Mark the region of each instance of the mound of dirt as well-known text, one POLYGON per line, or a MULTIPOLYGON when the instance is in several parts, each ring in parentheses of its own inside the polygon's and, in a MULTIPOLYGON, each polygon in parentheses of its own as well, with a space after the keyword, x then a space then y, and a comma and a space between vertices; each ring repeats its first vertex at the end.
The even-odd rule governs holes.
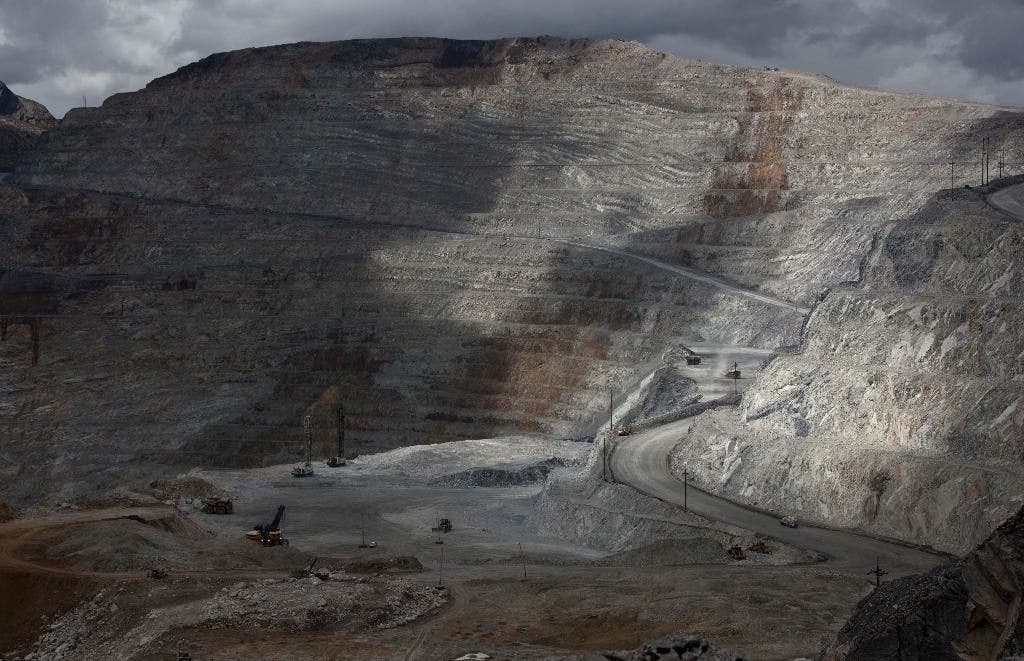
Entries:
POLYGON ((184 637, 189 629, 232 629, 257 632, 268 630, 350 632, 399 626, 430 612, 448 602, 448 592, 394 578, 356 578, 340 581, 321 581, 313 576, 301 579, 267 579, 234 583, 230 585, 198 585, 193 582, 162 581, 159 589, 144 588, 102 592, 66 613, 51 624, 36 644, 35 658, 59 661, 86 658, 149 658, 167 636, 184 637))
POLYGON ((149 521, 136 517, 130 517, 68 526, 55 534, 56 540, 47 547, 46 557, 51 560, 61 560, 77 570, 112 572, 137 571, 157 567, 183 569, 193 566, 193 556, 200 551, 198 541, 210 537, 202 529, 176 514, 163 519, 149 521))
POLYGON ((211 483, 201 478, 189 475, 173 478, 152 480, 142 491, 162 501, 197 500, 210 497, 226 497, 227 495, 211 483))
POLYGON ((552 469, 569 465, 567 461, 558 457, 552 457, 545 460, 523 466, 504 466, 480 468, 473 468, 437 478, 434 483, 447 487, 458 488, 481 487, 505 487, 522 486, 539 482, 546 480, 552 469))
POLYGON ((169 509, 166 516, 142 517, 130 514, 121 517, 66 526, 50 532, 47 538, 46 558, 79 570, 111 572, 142 571, 157 568, 172 570, 214 570, 229 566, 233 568, 288 569, 304 566, 308 561, 306 554, 290 546, 266 548, 244 538, 244 530, 240 530, 237 539, 217 538, 177 511, 169 509))
POLYGON ((700 400, 700 391, 695 380, 684 375, 678 368, 669 367, 659 373, 638 413, 638 421, 653 418, 673 412, 695 403, 700 400))

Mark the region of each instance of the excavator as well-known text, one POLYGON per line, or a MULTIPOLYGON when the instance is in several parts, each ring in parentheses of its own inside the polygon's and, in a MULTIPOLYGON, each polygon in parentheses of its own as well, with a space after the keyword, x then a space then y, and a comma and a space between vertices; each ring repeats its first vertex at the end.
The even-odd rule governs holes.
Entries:
POLYGON ((280 529, 280 525, 283 519, 285 509, 285 505, 280 505, 274 518, 270 524, 256 524, 253 529, 246 533, 246 537, 265 546, 288 545, 289 541, 283 535, 280 529))

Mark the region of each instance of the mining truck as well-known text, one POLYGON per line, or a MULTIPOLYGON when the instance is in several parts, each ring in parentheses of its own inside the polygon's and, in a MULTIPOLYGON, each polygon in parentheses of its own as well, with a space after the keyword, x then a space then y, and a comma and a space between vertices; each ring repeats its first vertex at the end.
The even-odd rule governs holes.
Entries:
POLYGON ((440 532, 447 533, 452 530, 452 524, 448 518, 442 518, 438 520, 438 521, 436 526, 431 528, 431 532, 440 532))
POLYGON ((276 515, 270 524, 258 524, 254 525, 253 529, 246 533, 246 537, 265 546, 288 545, 289 541, 284 537, 280 527, 285 511, 285 506, 281 505, 278 509, 276 515))

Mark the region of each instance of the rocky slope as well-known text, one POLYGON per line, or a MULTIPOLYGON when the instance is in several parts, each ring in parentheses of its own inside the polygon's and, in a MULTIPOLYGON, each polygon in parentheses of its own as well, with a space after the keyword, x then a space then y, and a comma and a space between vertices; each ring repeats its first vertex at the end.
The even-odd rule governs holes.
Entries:
POLYGON ((43 105, 16 95, 0 81, 0 173, 12 172, 20 156, 30 149, 42 132, 55 126, 56 122, 43 105))
POLYGON ((766 508, 961 552, 974 546, 1023 502, 1022 467, 1024 460, 1024 419, 1019 412, 1024 391, 1021 295, 1024 291, 1020 252, 1024 237, 1023 223, 987 206, 983 190, 940 194, 917 213, 889 224, 879 235, 858 285, 834 288, 811 314, 800 353, 775 359, 747 392, 740 415, 719 412, 697 422, 675 458, 678 471, 686 463, 715 489, 766 508))
POLYGON ((936 568, 927 574, 908 577, 883 584, 860 603, 853 615, 823 655, 827 661, 865 659, 878 660, 917 659, 995 659, 1024 654, 1024 626, 1020 614, 1024 568, 1024 509, 1002 525, 976 549, 959 561, 936 568))
POLYGON ((362 452, 411 444, 526 432, 570 436, 585 433, 606 406, 607 389, 635 382, 665 350, 699 340, 771 348, 798 345, 803 315, 618 254, 550 240, 564 238, 614 246, 713 273, 728 281, 808 308, 824 289, 855 279, 876 238, 894 219, 909 216, 948 180, 948 154, 965 159, 981 133, 1004 138, 1014 128, 996 108, 843 87, 823 78, 790 72, 764 72, 676 59, 627 42, 515 39, 487 42, 404 39, 291 45, 214 55, 96 108, 74 110, 25 157, 0 196, 0 309, 6 331, 0 350, 0 407, 5 461, 0 489, 25 500, 52 488, 54 474, 68 492, 149 474, 158 466, 258 465, 297 456, 301 415, 312 414, 318 454, 331 450, 335 406, 345 406, 351 446, 362 452))

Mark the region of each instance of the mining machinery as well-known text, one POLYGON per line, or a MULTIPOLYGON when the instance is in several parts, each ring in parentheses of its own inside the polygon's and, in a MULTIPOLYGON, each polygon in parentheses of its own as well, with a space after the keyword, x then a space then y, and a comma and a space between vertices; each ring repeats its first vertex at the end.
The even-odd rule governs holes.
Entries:
POLYGON ((345 417, 342 409, 339 407, 337 414, 337 454, 326 461, 326 464, 331 467, 339 467, 347 465, 344 453, 344 423, 345 417))
POLYGON ((258 524, 254 525, 253 529, 246 533, 246 537, 265 546, 288 545, 289 541, 284 537, 280 527, 284 515, 285 509, 285 505, 280 505, 274 518, 270 524, 258 524))

